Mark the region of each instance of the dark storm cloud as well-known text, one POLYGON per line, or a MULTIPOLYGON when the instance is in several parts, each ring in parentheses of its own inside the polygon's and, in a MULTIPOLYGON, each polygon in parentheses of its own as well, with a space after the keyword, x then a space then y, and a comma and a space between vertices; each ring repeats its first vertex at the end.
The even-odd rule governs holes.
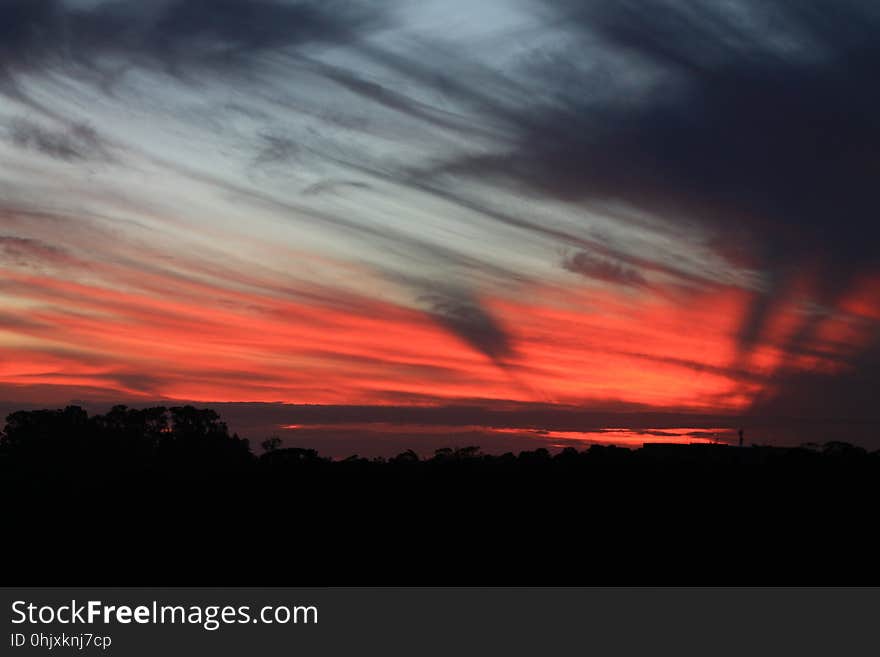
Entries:
POLYGON ((833 305, 860 273, 879 264, 880 236, 875 189, 880 163, 880 89, 875 80, 880 65, 880 9, 870 2, 692 2, 614 2, 554 3, 573 39, 547 64, 529 63, 529 75, 544 88, 517 111, 506 109, 496 115, 512 129, 513 145, 508 152, 468 158, 445 165, 444 171, 512 181, 539 195, 574 201, 601 202, 618 199, 663 217, 699 223, 720 243, 728 243, 723 255, 740 254, 738 263, 764 272, 765 281, 740 329, 740 348, 746 353, 758 341, 775 306, 790 295, 794 276, 809 268, 820 282, 812 292, 818 303, 833 305), (630 73, 653 76, 658 82, 650 92, 591 94, 600 84, 624 86, 627 69, 601 68, 610 54, 623 58, 630 73), (595 59, 595 66, 579 68, 595 59))
POLYGON ((646 280, 639 271, 620 262, 596 256, 586 252, 579 252, 563 259, 563 267, 567 270, 589 278, 612 283, 630 286, 640 286, 646 284, 646 280))
POLYGON ((497 319, 473 297, 462 291, 445 291, 426 294, 419 299, 428 306, 428 314, 442 326, 499 365, 503 365, 514 353, 510 337, 497 319))
POLYGON ((355 31, 382 14, 374 7, 369 12, 350 3, 334 2, 289 2, 265 0, 167 0, 146 3, 133 0, 113 0, 88 8, 77 8, 60 0, 0 0, 0 73, 8 77, 19 71, 33 71, 49 66, 83 65, 89 67, 97 66, 96 58, 106 54, 121 57, 130 63, 161 66, 174 72, 189 64, 218 64, 226 66, 244 62, 248 56, 264 51, 311 43, 348 41, 354 39, 355 31))

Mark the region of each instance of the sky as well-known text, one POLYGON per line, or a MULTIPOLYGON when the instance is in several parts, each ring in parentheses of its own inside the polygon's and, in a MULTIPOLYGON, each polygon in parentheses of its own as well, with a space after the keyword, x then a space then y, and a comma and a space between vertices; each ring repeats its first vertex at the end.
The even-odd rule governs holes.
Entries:
POLYGON ((450 439, 482 442, 491 448, 659 440, 733 440, 739 426, 755 441, 782 444, 838 438, 880 448, 880 232, 875 195, 880 174, 880 7, 869 1, 486 0, 299 1, 295 0, 0 0, 0 408, 194 402, 215 406, 255 438, 275 431, 291 442, 366 453, 450 439))

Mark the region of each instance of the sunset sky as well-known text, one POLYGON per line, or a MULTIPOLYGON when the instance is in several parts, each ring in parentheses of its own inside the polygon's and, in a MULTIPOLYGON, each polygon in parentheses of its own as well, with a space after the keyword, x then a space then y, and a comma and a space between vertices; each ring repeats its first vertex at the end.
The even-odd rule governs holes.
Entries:
POLYGON ((741 425, 755 441, 786 443, 835 438, 880 447, 880 233, 876 196, 880 179, 880 7, 874 2, 491 0, 286 1, 252 0, 0 0, 0 405, 4 407, 193 401, 227 410, 231 424, 259 437, 274 432, 332 449, 378 452, 391 435, 395 446, 453 437, 498 449, 575 441, 730 440, 741 425))

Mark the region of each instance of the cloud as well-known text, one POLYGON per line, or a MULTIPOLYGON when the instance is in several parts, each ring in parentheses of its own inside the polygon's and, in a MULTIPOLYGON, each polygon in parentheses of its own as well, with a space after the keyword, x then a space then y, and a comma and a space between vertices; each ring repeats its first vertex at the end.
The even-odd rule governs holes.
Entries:
POLYGON ((598 257, 592 254, 582 251, 563 259, 563 267, 567 270, 592 279, 628 286, 642 286, 648 282, 639 271, 620 262, 598 257))
POLYGON ((106 159, 107 154, 96 131, 87 124, 74 124, 64 130, 49 130, 24 119, 17 119, 12 122, 9 130, 12 143, 19 147, 36 151, 53 158, 66 161, 106 159))
POLYGON ((46 324, 23 317, 9 313, 4 312, 0 312, 0 330, 11 331, 37 331, 46 329, 46 324))
POLYGON ((785 368, 774 377, 773 385, 766 388, 752 403, 748 411, 749 415, 802 418, 819 416, 847 421, 857 425, 865 421, 878 422, 880 418, 876 403, 876 392, 880 387, 880 339, 875 339, 872 344, 843 359, 843 366, 831 369, 817 367, 807 368, 785 368))
MULTIPOLYGON (((444 30, 445 4, 200 0, 116 1, 0 0, 0 90, 10 128, 0 146, 13 162, 0 181, 8 209, 56 211, 66 222, 43 226, 22 215, 0 240, 0 257, 14 268, 71 265, 55 282, 13 271, 0 289, 39 304, 58 341, 110 350, 122 361, 155 343, 156 381, 115 380, 112 385, 151 394, 326 401, 432 400, 476 394, 537 398, 526 385, 511 393, 511 372, 564 401, 605 395, 660 404, 745 406, 752 391, 779 382, 812 391, 856 375, 866 339, 849 351, 829 342, 826 322, 857 282, 880 269, 880 232, 873 189, 880 143, 878 12, 869 2, 693 2, 608 0, 488 3, 510 23, 480 25, 480 39, 444 30), (193 335, 209 335, 217 355, 184 365, 193 335), (834 372, 798 372, 811 356, 840 365, 834 372), (124 166, 93 168, 110 154, 125 154, 124 166), (562 269, 610 285, 585 288, 562 269), (272 369, 271 381, 232 374, 272 369), (89 253, 88 265, 69 255, 89 253)), ((877 334, 876 318, 866 320, 866 334, 877 334)), ((84 370, 81 387, 100 377, 84 370)))
MULTIPOLYGON (((748 443, 794 446, 809 441, 847 440, 874 449, 880 447, 877 430, 880 425, 880 417, 860 412, 853 421, 840 417, 811 418, 786 416, 773 413, 760 415, 757 408, 748 413, 735 415, 676 412, 658 412, 650 407, 622 406, 618 409, 600 406, 585 408, 557 404, 525 403, 497 400, 473 400, 469 403, 423 406, 401 405, 366 406, 231 403, 213 405, 229 424, 245 436, 264 436, 276 433, 281 425, 300 425, 303 436, 316 439, 313 445, 320 449, 321 440, 328 439, 328 447, 348 432, 345 455, 379 446, 384 439, 400 444, 393 438, 401 433, 400 427, 414 427, 406 436, 410 443, 403 448, 427 444, 442 447, 458 444, 477 444, 489 451, 511 449, 506 443, 522 445, 516 449, 533 449, 545 432, 575 432, 607 435, 608 442, 614 442, 616 433, 624 431, 651 437, 671 436, 736 440, 736 430, 744 428, 748 443), (519 432, 507 436, 485 432, 482 441, 454 442, 462 428, 476 428, 519 432), (373 427, 369 435, 355 435, 350 429, 357 424, 363 432, 373 427), (372 446, 358 445, 360 439, 373 442, 372 446), (328 432, 321 437, 320 429, 328 432)), ((291 436, 291 444, 297 441, 295 431, 291 436)))
POLYGON ((332 192, 343 188, 366 189, 370 189, 370 185, 364 182, 349 180, 325 180, 311 185, 301 192, 305 195, 314 195, 332 192))
POLYGON ((58 23, 63 12, 59 2, 52 0, 1 0, 0 5, 0 14, 4 18, 0 23, 0 70, 26 65, 39 59, 54 47, 52 36, 58 36, 58 23))
POLYGON ((768 376, 746 369, 714 366, 706 362, 670 356, 660 356, 651 354, 628 351, 621 351, 619 354, 662 365, 669 365, 687 369, 699 374, 706 373, 737 381, 750 382, 764 384, 771 380, 768 376))
POLYGON ((433 292, 422 296, 419 300, 428 305, 428 314, 442 326, 499 365, 503 365, 514 353, 510 337, 496 318, 474 298, 469 293, 462 291, 433 292))
POLYGON ((674 222, 699 226, 718 243, 728 244, 722 255, 741 254, 735 265, 763 271, 766 283, 757 293, 739 332, 740 348, 747 353, 759 342, 776 308, 791 297, 793 277, 810 267, 817 281, 810 291, 814 301, 833 305, 861 273, 880 264, 880 226, 875 188, 880 132, 880 91, 874 80, 880 61, 880 12, 873 3, 773 2, 657 2, 553 2, 569 33, 553 56, 522 66, 520 75, 541 90, 515 108, 504 104, 494 116, 510 130, 511 148, 446 162, 438 171, 511 183, 543 198, 590 203, 622 202, 674 222), (604 84, 604 93, 591 91, 604 84))
POLYGON ((63 265, 78 262, 64 249, 36 239, 5 235, 0 235, 0 265, 28 268, 46 264, 63 265))
POLYGON ((146 3, 130 0, 108 1, 84 8, 59 0, 0 0, 0 72, 9 78, 18 72, 77 65, 100 70, 102 57, 112 56, 143 65, 160 67, 173 73, 191 65, 236 65, 261 52, 312 43, 345 42, 356 38, 357 30, 382 15, 379 10, 366 11, 354 3, 336 2, 290 2, 266 0, 162 0, 146 3))

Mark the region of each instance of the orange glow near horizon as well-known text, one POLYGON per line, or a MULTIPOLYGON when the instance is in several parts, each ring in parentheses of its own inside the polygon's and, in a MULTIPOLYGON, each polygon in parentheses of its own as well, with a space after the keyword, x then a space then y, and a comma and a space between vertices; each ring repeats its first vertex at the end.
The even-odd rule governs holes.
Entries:
POLYGON ((463 434, 526 437, 538 446, 561 448, 572 446, 580 448, 593 444, 626 447, 639 447, 647 443, 682 444, 707 444, 723 442, 733 442, 736 438, 736 431, 723 428, 689 428, 639 429, 616 427, 588 431, 538 430, 526 427, 513 428, 478 425, 433 425, 395 424, 383 422, 369 423, 343 422, 335 424, 299 424, 279 425, 279 429, 292 439, 298 436, 297 432, 313 435, 319 435, 324 432, 339 432, 344 431, 377 433, 382 435, 411 434, 447 436, 451 434, 463 434))

